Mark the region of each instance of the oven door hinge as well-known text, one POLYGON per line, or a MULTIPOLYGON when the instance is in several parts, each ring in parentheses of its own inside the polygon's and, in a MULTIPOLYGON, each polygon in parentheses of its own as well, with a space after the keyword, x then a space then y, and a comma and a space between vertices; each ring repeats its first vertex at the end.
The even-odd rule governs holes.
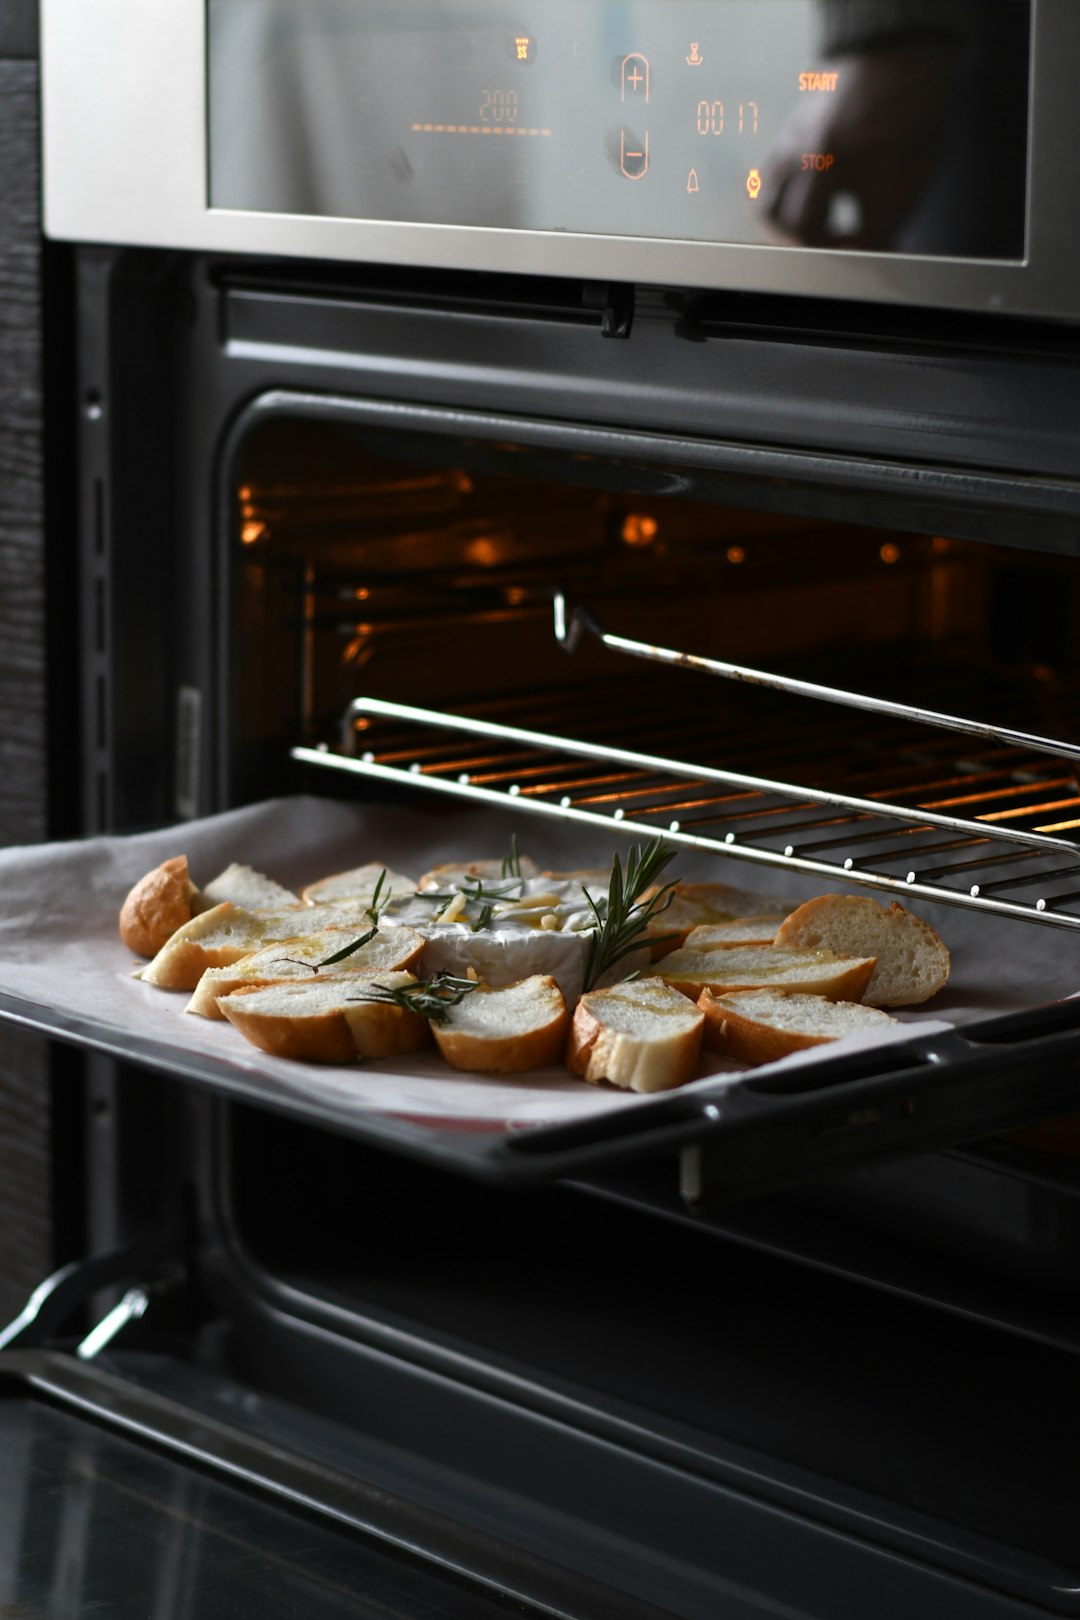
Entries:
POLYGON ((94 1297, 107 1290, 124 1290, 118 1300, 105 1309, 93 1327, 78 1341, 74 1352, 83 1360, 93 1359, 127 1325, 143 1316, 152 1305, 158 1307, 166 1297, 175 1299, 188 1281, 179 1232, 164 1232, 103 1254, 65 1265, 37 1286, 21 1312, 0 1331, 0 1349, 40 1347, 52 1343, 65 1323, 79 1309, 96 1302, 94 1297))
POLYGON ((635 305, 635 288, 629 284, 586 282, 583 287, 582 298, 583 308, 600 313, 600 329, 602 337, 626 339, 630 337, 635 305))

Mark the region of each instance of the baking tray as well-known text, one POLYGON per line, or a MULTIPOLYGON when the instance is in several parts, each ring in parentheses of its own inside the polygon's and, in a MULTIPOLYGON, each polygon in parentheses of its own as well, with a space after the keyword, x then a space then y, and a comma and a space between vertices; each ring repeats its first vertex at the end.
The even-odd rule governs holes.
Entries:
MULTIPOLYGON (((456 1074, 429 1056, 339 1067, 287 1063, 256 1052, 231 1028, 184 1015, 185 997, 152 990, 131 977, 134 961, 117 938, 115 917, 129 884, 166 857, 184 852, 201 882, 231 860, 245 861, 294 886, 369 859, 414 872, 442 860, 505 852, 521 822, 510 812, 448 809, 443 803, 359 803, 297 795, 148 833, 0 850, 0 1018, 188 1081, 222 1096, 268 1107, 357 1138, 502 1182, 522 1183, 583 1173, 596 1166, 683 1151, 683 1192, 691 1200, 772 1188, 849 1165, 955 1143, 1080 1107, 1080 1000, 1067 1000, 1080 986, 1080 943, 1035 925, 968 917, 946 908, 920 908, 952 947, 955 968, 951 984, 929 1007, 908 1013, 884 1043, 855 1038, 750 1071, 723 1064, 677 1092, 647 1098, 585 1084, 554 1068, 504 1080, 456 1074)), ((611 861, 611 835, 555 822, 526 847, 544 866, 577 866, 611 861)), ((677 875, 739 882, 740 868, 690 853, 677 875)), ((764 870, 758 884, 764 897, 815 892, 814 884, 764 870)))

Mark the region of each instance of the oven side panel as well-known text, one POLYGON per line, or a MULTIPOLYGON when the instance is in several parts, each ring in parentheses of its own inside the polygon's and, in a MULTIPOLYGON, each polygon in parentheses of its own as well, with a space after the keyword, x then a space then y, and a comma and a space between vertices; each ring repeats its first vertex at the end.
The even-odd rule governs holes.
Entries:
MULTIPOLYGON (((47 830, 44 518, 40 258, 38 211, 38 80, 33 5, 19 0, 0 14, 0 763, 0 843, 38 841, 47 830)), ((0 1321, 13 1313, 50 1263, 48 1062, 42 1041, 8 1027, 0 1040, 0 1321)))

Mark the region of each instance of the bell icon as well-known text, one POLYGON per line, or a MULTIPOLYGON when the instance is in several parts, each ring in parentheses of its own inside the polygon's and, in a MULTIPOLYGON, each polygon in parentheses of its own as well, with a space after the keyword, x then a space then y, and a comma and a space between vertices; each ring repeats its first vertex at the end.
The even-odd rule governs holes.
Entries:
POLYGON ((686 188, 688 194, 698 193, 699 185, 697 174, 695 168, 691 168, 689 172, 686 188))

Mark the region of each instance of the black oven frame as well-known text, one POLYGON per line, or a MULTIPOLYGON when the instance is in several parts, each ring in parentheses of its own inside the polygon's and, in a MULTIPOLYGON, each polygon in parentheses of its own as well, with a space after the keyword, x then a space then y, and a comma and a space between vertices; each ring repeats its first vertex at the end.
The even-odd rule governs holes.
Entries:
MULTIPOLYGON (((223 652, 204 611, 218 589, 222 423, 236 424, 284 385, 312 400, 360 391, 377 406, 445 414, 481 406, 510 425, 527 414, 542 438, 571 415, 636 454, 644 432, 700 441, 700 410, 708 408, 715 475, 738 501, 839 519, 888 517, 888 525, 1005 541, 1022 521, 1025 543, 1075 556, 1080 487, 1073 481, 1070 442, 1080 407, 1073 385, 1080 349, 1059 330, 1012 323, 696 294, 357 272, 91 249, 77 252, 79 449, 85 661, 85 831, 127 830, 173 818, 177 774, 170 760, 151 773, 130 769, 159 735, 178 685, 218 692, 223 652), (1006 392, 1015 408, 990 422, 972 419, 970 402, 991 386, 1006 392), (841 433, 828 415, 819 433, 810 416, 840 394, 860 402, 841 433), (173 632, 163 644, 147 602, 168 603, 173 632), (540 401, 522 391, 540 354, 546 386, 540 401)), ((393 1348, 393 1330, 334 1332, 331 1311, 284 1295, 280 1280, 251 1266, 234 1237, 221 1155, 244 1106, 217 1102, 179 1076, 151 1095, 125 1046, 90 1057, 86 1103, 93 1248, 126 1244, 164 1221, 179 1235, 165 1246, 165 1274, 129 1252, 63 1286, 82 1304, 133 1272, 172 1303, 164 1329, 150 1312, 144 1343, 160 1353, 179 1314, 182 1367, 156 1375, 118 1348, 113 1367, 126 1385, 172 1376, 195 1430, 227 1385, 222 1335, 233 1332, 282 1368, 301 1368, 300 1386, 345 1390, 363 1362, 404 1411, 421 1388, 446 1392, 447 1434, 458 1446, 496 1394, 491 1367, 453 1368, 453 1346, 393 1348), (196 1342, 216 1373, 200 1394, 190 1355, 196 1342), (167 1144, 159 1163, 147 1165, 144 1132, 153 1125, 167 1144)), ((911 1606, 941 1594, 942 1570, 955 1616, 1007 1613, 1071 1604, 1052 1573, 1006 1554, 979 1567, 985 1547, 927 1548, 923 1526, 904 1514, 868 1534, 864 1500, 796 1505, 803 1480, 748 1482, 746 1457, 699 1493, 679 1556, 711 1536, 730 1539, 723 1569, 710 1557, 669 1587, 672 1541, 647 1535, 630 1563, 617 1514, 630 1498, 613 1491, 600 1518, 562 1543, 567 1565, 655 1600, 676 1593, 683 1612, 708 1614, 719 1596, 733 1615, 800 1601, 911 1606)), ((665 1229, 699 1220, 725 1250, 752 1252, 770 1276, 793 1259, 870 1283, 899 1301, 918 1292, 898 1255, 877 1276, 813 1243, 804 1206, 792 1203, 780 1226, 805 1225, 807 1239, 787 1249, 769 1225, 769 1203, 696 1216, 613 1167, 582 1195, 655 1210, 665 1229)), ((595 1412, 577 1430, 530 1400, 506 1403, 500 1469, 513 1471, 522 1424, 554 1446, 548 1484, 555 1489, 582 1446, 609 1470, 619 1452, 595 1412)), ((989 1320, 987 1331, 1068 1346, 1068 1333, 1005 1298, 949 1296, 948 1266, 914 1309, 989 1320)), ((16 1377, 110 1421, 124 1420, 119 1392, 78 1389, 53 1367, 16 1366, 16 1377)), ((203 733, 200 809, 221 808, 220 738, 211 703, 203 733)), ((1040 1043, 1065 1097, 1075 1066, 1073 1034, 1047 1028, 1040 1043)), ((286 1444, 297 1417, 287 1398, 279 1411, 268 1395, 254 1419, 275 1444, 286 1444)), ((674 1490, 673 1456, 654 1455, 647 1468, 674 1490)), ((132 1424, 153 1437, 155 1415, 133 1397, 132 1424)), ((64 1342, 57 1318, 42 1323, 43 1342, 64 1342)), ((697 1487, 692 1467, 676 1491, 687 1503, 697 1487)), ((85 1031, 53 1029, 91 1047, 85 1031)), ((358 1466, 377 1469, 369 1447, 358 1466)))

